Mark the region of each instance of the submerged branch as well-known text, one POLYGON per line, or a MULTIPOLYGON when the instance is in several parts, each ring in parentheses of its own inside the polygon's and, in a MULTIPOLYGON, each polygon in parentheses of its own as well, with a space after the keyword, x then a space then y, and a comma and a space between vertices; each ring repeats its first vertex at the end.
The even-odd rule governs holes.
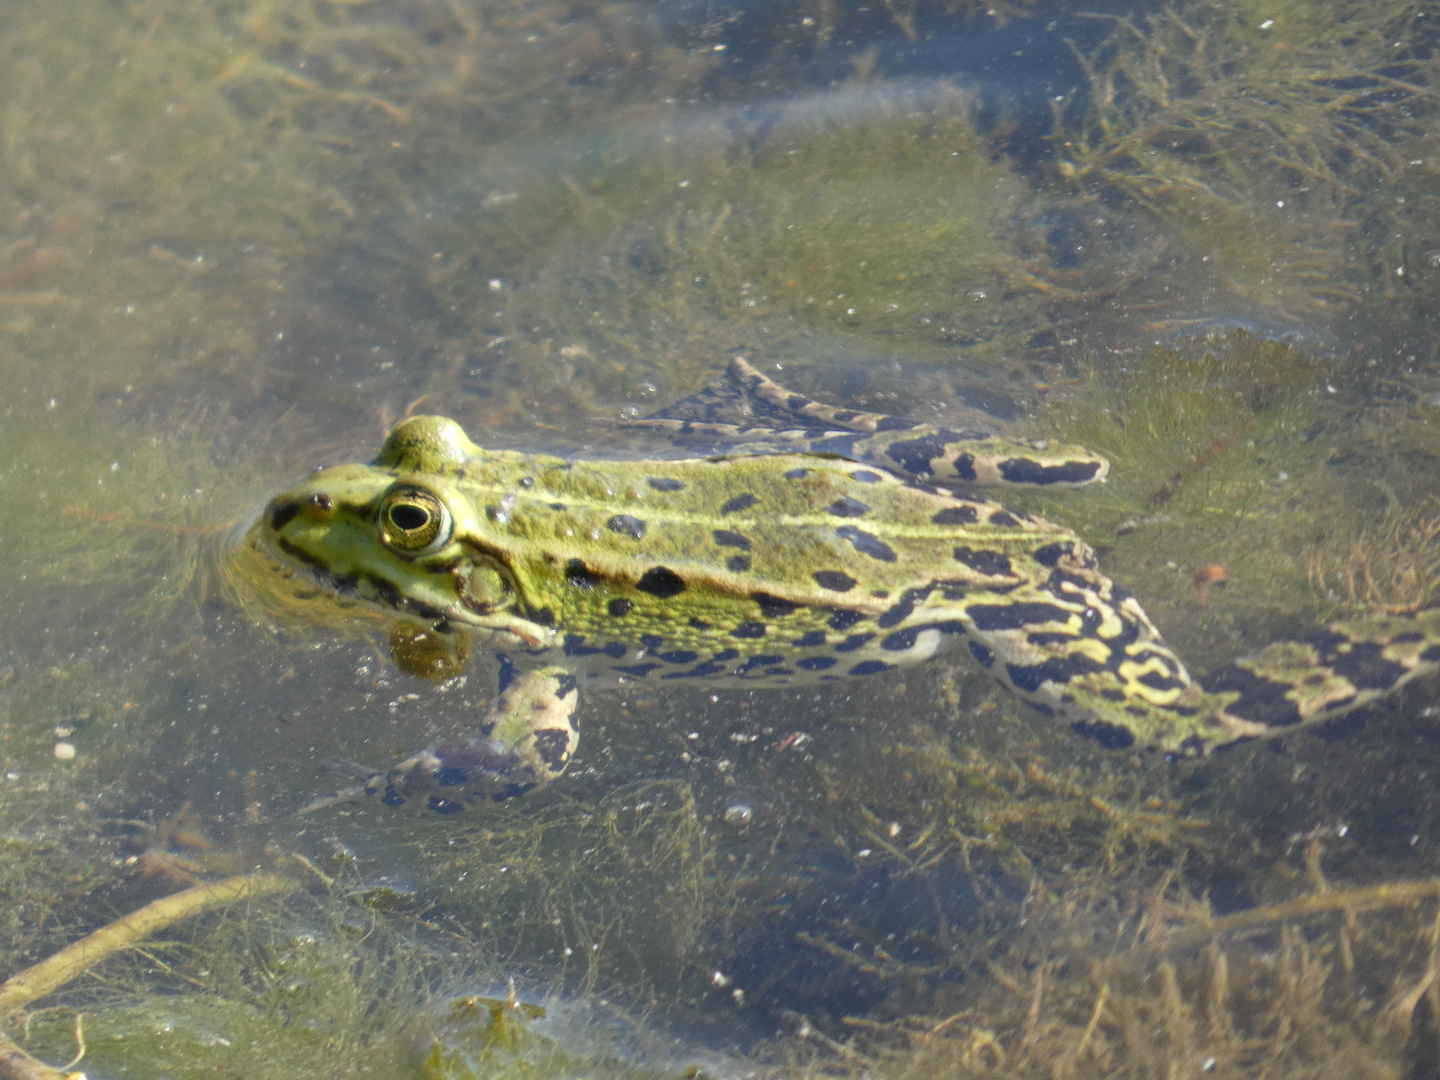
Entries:
MULTIPOLYGON (((65 986, 106 959, 182 919, 212 908, 250 897, 282 893, 298 887, 292 879, 273 873, 259 873, 196 886, 156 900, 84 937, 9 979, 0 987, 0 1019, 65 986)), ((4 1080, 59 1080, 84 1074, 61 1072, 36 1060, 0 1034, 0 1077, 4 1080)))
POLYGON ((1281 903, 1248 909, 1210 920, 1202 924, 1178 931, 1153 943, 1149 951, 1163 954, 1197 947, 1226 934, 1255 929, 1323 913, 1334 912, 1356 913, 1390 907, 1407 907, 1428 899, 1440 899, 1440 878, 1426 881, 1396 882, 1330 892, 1316 893, 1281 903))

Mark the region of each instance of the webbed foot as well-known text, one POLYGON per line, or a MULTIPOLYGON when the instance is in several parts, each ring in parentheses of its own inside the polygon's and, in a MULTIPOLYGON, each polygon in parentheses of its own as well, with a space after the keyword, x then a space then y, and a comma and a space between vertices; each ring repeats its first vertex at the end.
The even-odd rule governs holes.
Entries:
POLYGON ((387 771, 372 773, 356 784, 310 801, 297 812, 304 815, 339 803, 373 797, 390 806, 418 806, 437 813, 455 813, 478 801, 503 801, 549 783, 564 771, 579 740, 572 719, 578 697, 576 679, 561 668, 551 667, 515 674, 507 663, 505 673, 510 676, 498 701, 487 715, 480 734, 463 742, 436 742, 387 771))

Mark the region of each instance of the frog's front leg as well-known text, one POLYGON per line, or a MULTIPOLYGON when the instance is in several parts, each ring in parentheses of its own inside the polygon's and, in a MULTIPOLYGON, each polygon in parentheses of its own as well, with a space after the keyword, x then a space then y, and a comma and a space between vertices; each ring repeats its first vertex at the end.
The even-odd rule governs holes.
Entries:
POLYGON ((391 806, 419 805, 435 813, 454 813, 477 801, 504 801, 546 784, 564 771, 579 740, 572 718, 579 697, 575 677, 558 666, 517 673, 502 656, 502 694, 484 720, 480 734, 463 742, 436 742, 387 771, 368 775, 361 784, 315 799, 300 810, 304 814, 339 802, 372 796, 391 806))

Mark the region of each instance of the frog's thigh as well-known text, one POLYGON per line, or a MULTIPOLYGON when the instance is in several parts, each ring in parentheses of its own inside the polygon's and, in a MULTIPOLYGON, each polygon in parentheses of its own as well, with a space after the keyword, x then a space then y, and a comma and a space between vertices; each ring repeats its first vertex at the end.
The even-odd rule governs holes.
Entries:
POLYGON ((579 736, 572 719, 578 699, 577 682, 573 675, 557 666, 515 674, 484 721, 484 734, 504 752, 513 765, 532 773, 537 783, 542 784, 559 776, 568 764, 578 743, 579 736))

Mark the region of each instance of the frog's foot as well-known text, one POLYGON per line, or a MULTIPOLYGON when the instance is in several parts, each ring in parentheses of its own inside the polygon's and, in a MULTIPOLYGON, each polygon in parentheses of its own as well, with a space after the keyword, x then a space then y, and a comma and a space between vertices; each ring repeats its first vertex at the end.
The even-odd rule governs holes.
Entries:
POLYGON ((578 696, 576 679, 562 668, 550 667, 512 675, 507 664, 508 684, 487 717, 480 735, 462 742, 435 743, 387 771, 368 774, 361 782, 311 801, 298 811, 301 815, 339 803, 375 796, 389 806, 419 806, 436 813, 453 814, 478 801, 504 801, 541 786, 563 773, 579 740, 572 719, 578 696))

